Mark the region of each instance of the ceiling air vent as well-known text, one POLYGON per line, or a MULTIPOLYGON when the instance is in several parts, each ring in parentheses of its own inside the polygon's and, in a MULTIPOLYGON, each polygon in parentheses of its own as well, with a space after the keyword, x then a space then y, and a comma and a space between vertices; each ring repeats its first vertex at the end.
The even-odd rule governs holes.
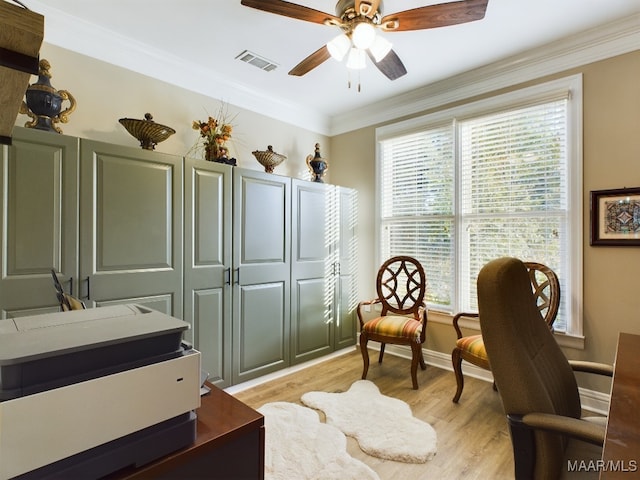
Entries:
POLYGON ((235 58, 250 64, 256 67, 268 72, 277 69, 278 65, 270 61, 265 58, 258 55, 247 50, 245 50, 235 58))

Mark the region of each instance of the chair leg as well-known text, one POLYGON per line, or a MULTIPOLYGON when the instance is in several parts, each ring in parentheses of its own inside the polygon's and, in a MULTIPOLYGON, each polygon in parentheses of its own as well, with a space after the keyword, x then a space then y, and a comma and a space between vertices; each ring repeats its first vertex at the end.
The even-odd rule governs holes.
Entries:
POLYGON ((457 389, 452 401, 455 403, 457 403, 461 395, 464 385, 464 378, 462 372, 461 366, 462 360, 460 351, 457 347, 452 352, 452 362, 457 384, 457 389))
POLYGON ((417 368, 419 364, 421 360, 422 351, 421 353, 422 348, 421 344, 417 343, 411 343, 412 354, 411 373, 412 381, 414 390, 418 390, 417 373, 417 368))
POLYGON ((419 363, 422 370, 426 370, 426 361, 425 363, 422 347, 422 345, 420 345, 420 352, 419 363))
POLYGON ((381 345, 379 355, 378 363, 382 363, 383 355, 384 357, 385 345, 386 345, 385 343, 381 343, 381 345))
POLYGON ((360 338, 360 347, 364 365, 363 368, 362 379, 365 380, 368 372, 369 364, 369 356, 367 346, 368 340, 367 336, 363 333, 361 333, 360 338))

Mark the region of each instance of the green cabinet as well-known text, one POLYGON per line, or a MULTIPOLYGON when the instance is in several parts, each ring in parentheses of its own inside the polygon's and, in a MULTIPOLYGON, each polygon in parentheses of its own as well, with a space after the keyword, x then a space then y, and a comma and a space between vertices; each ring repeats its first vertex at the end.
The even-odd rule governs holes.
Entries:
POLYGON ((355 191, 341 187, 293 179, 291 287, 291 341, 292 363, 296 364, 328 354, 335 350, 356 344, 355 308, 353 304, 355 283, 355 191))
POLYGON ((221 387, 240 383, 354 344, 356 339, 354 295, 355 267, 355 192, 344 188, 290 178, 242 168, 16 127, 12 146, 2 146, 1 246, 0 311, 3 318, 57 311, 58 307, 49 270, 55 268, 66 290, 84 300, 89 308, 121 303, 138 303, 188 321, 191 327, 186 336, 202 354, 202 368, 208 372, 213 383, 221 387))
POLYGON ((356 340, 354 295, 355 265, 355 194, 353 190, 204 161, 185 159, 185 308, 184 318, 192 324, 192 341, 202 354, 203 367, 217 386, 223 387, 243 382, 354 344, 356 340))
POLYGON ((138 303, 181 319, 183 311, 182 297, 183 255, 183 184, 182 157, 87 140, 80 140, 80 251, 79 260, 80 295, 88 306, 100 306, 125 303, 138 303))
POLYGON ((335 322, 335 331, 333 339, 334 350, 345 348, 355 344, 357 336, 357 306, 360 299, 357 296, 357 225, 357 217, 358 211, 357 194, 355 190, 336 186, 337 205, 335 209, 338 215, 334 222, 338 229, 337 240, 337 251, 332 252, 336 261, 335 279, 336 283, 335 302, 336 317, 335 322))
POLYGON ((232 254, 232 167, 224 164, 185 158, 184 286, 184 319, 190 323, 192 328, 187 332, 189 339, 201 353, 202 368, 209 373, 210 381, 220 387, 231 385, 231 357, 232 327, 231 322, 232 300, 231 274, 232 254))
POLYGON ((234 245, 232 273, 233 295, 233 353, 232 380, 235 384, 270 373, 290 365, 289 337, 290 331, 291 184, 291 178, 236 167, 233 172, 233 241, 234 245))
POLYGON ((53 133, 15 127, 13 144, 2 148, 2 219, 5 231, 0 242, 5 274, 0 285, 0 303, 3 317, 42 313, 58 310, 50 272, 54 267, 67 291, 80 298, 90 307, 118 303, 139 303, 172 315, 182 317, 182 158, 148 151, 79 139, 53 133))
POLYGON ((0 199, 0 210, 2 234, 0 238, 0 308, 2 318, 6 318, 50 312, 58 309, 50 272, 51 268, 55 268, 68 290, 73 286, 73 293, 77 295, 78 261, 78 196, 79 142, 76 138, 15 127, 12 145, 3 145, 0 150, 2 166, 0 173, 2 192, 0 199))

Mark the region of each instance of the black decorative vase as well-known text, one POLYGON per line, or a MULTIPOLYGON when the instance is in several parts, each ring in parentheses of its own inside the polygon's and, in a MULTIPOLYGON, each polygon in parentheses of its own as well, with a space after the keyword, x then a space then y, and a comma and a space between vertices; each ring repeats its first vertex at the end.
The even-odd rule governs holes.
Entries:
POLYGON ((311 181, 318 183, 324 183, 323 177, 326 172, 328 165, 327 161, 322 158, 320 152, 320 144, 316 142, 315 147, 315 154, 307 156, 306 162, 313 177, 311 181))
POLYGON ((55 125, 58 122, 67 123, 69 115, 75 110, 76 104, 74 97, 68 92, 63 90, 57 91, 52 87, 50 82, 51 74, 49 73, 50 65, 47 60, 42 59, 39 64, 39 72, 38 81, 27 88, 25 96, 27 103, 23 102, 19 112, 29 116, 32 120, 25 123, 25 127, 62 133, 61 129, 55 125), (66 100, 70 101, 70 106, 66 109, 62 111, 62 102, 66 100))

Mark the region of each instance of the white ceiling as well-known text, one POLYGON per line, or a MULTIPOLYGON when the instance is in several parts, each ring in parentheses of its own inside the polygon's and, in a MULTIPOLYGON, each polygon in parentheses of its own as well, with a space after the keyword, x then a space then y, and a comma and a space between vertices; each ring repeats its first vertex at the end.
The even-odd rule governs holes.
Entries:
MULTIPOLYGON (((348 77, 345 65, 330 59, 303 77, 288 76, 289 70, 340 32, 338 28, 306 22, 245 7, 237 0, 58 0, 46 3, 42 0, 20 0, 32 10, 45 15, 45 41, 177 84, 243 107, 268 113, 264 108, 307 111, 328 119, 379 100, 395 96, 472 69, 488 64, 563 38, 640 12, 640 0, 490 0, 483 20, 466 24, 421 31, 384 33, 407 68, 409 74, 391 82, 370 63, 360 75, 361 93, 347 87, 348 77), (275 71, 266 72, 235 59, 244 49, 256 53, 279 65, 275 71)), ((387 14, 443 1, 439 0, 383 0, 383 13, 387 14)), ((294 0, 298 4, 334 14, 336 0, 294 0)), ((359 77, 352 75, 352 83, 357 83, 359 77)))

